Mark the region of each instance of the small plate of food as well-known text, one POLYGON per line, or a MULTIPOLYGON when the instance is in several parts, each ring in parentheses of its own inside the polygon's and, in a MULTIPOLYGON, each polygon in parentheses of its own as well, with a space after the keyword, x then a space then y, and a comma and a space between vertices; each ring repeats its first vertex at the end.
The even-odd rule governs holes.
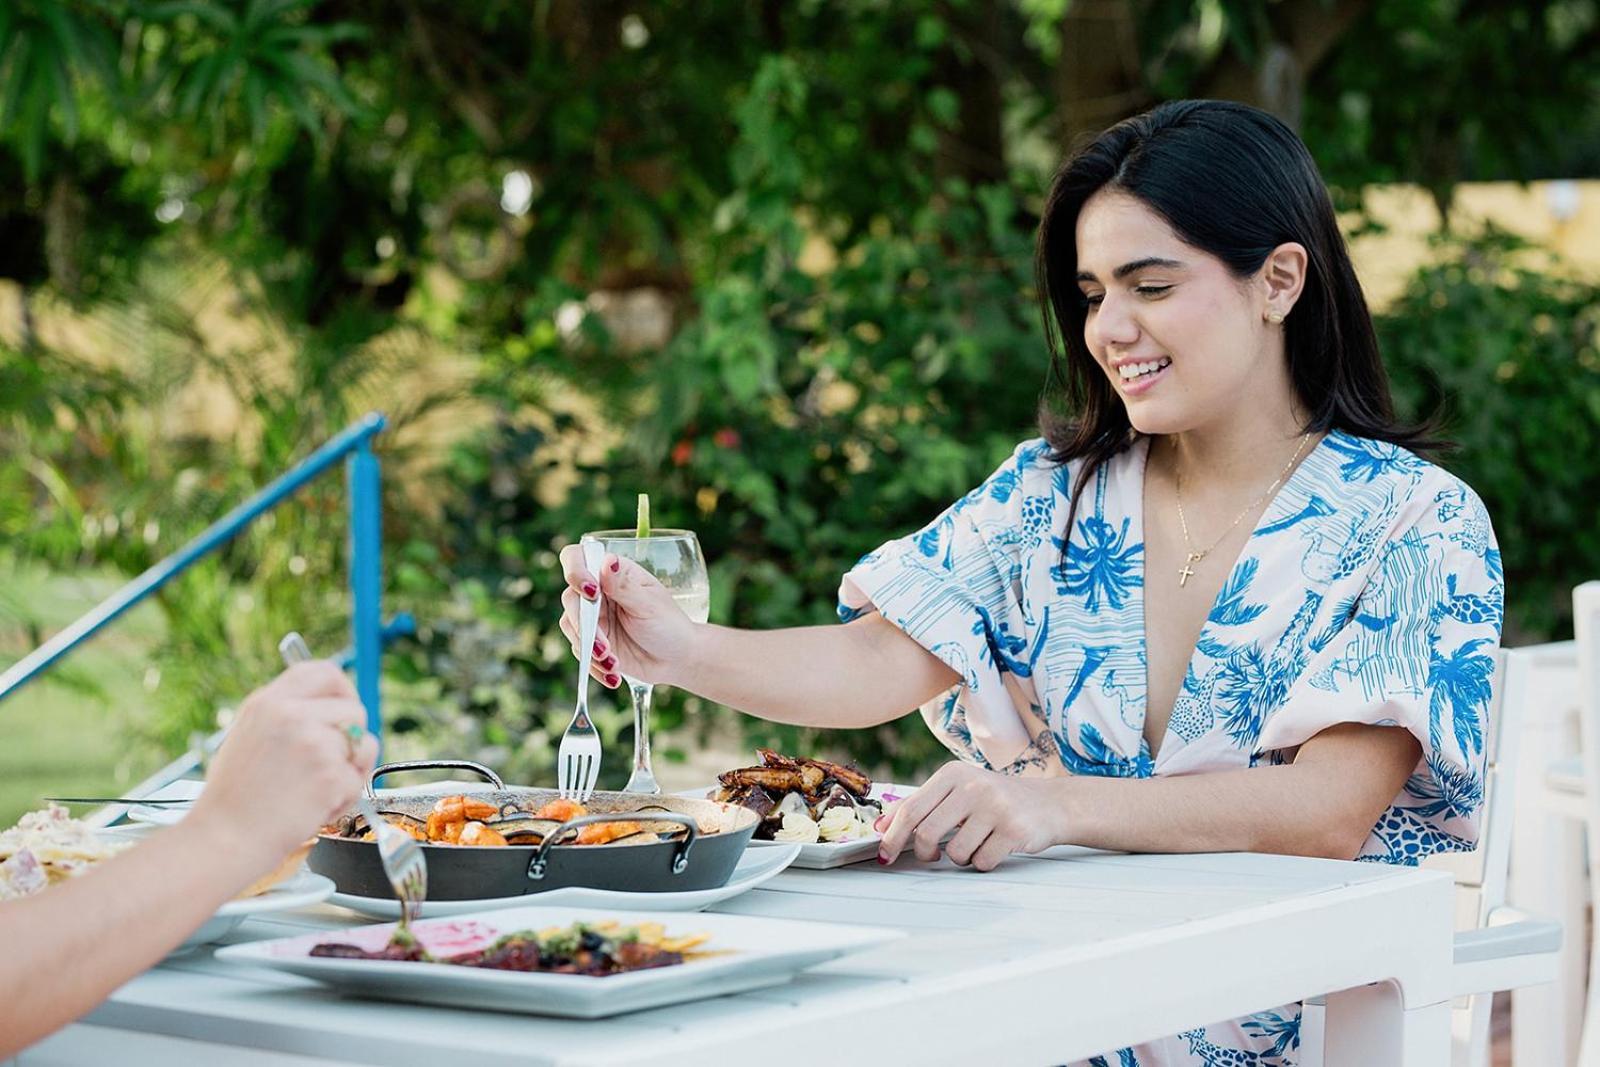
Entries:
POLYGON ((708 913, 677 917, 664 923, 659 914, 531 906, 522 908, 416 921, 406 931, 391 923, 231 945, 217 950, 216 959, 289 971, 348 993, 403 1001, 576 1018, 598 1018, 779 984, 810 967, 902 937, 898 930, 708 913))
POLYGON ((134 840, 69 816, 67 808, 51 803, 45 808, 23 814, 14 826, 0 832, 0 902, 37 893, 84 873, 132 846, 134 840))
MULTIPOLYGON (((69 816, 66 809, 55 804, 23 815, 15 826, 0 833, 0 902, 38 892, 84 873, 134 845, 158 827, 150 826, 97 827, 69 816)), ((250 916, 307 906, 323 901, 335 891, 331 880, 304 870, 302 865, 314 842, 309 841, 219 909, 173 951, 178 952, 221 938, 250 916)))
MULTIPOLYGON (((245 892, 219 907, 216 913, 188 937, 174 952, 182 952, 223 938, 248 918, 270 913, 306 907, 326 901, 334 892, 335 886, 331 879, 301 868, 298 861, 289 875, 274 882, 265 877, 245 892)), ((298 855, 303 861, 304 851, 298 855)))
POLYGON ((786 756, 767 749, 757 749, 759 764, 723 772, 716 787, 684 793, 749 808, 760 817, 753 839, 755 843, 798 843, 802 847, 792 866, 799 868, 828 869, 874 858, 881 835, 872 827, 887 806, 915 792, 914 786, 874 782, 856 767, 811 758, 786 756))

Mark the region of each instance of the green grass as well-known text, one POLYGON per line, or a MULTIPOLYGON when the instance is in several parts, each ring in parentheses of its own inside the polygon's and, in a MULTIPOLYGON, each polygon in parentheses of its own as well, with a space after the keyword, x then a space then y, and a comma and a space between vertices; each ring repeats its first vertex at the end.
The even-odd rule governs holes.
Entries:
MULTIPOLYGON (((0 703, 0 829, 12 824, 21 813, 39 806, 45 795, 109 795, 134 785, 170 758, 140 738, 140 728, 151 712, 152 703, 145 682, 149 651, 162 635, 162 618, 156 607, 145 605, 115 621, 45 673, 0 703)), ((40 567, 0 558, 0 666, 16 661, 116 588, 120 580, 109 575, 56 575, 40 567)))

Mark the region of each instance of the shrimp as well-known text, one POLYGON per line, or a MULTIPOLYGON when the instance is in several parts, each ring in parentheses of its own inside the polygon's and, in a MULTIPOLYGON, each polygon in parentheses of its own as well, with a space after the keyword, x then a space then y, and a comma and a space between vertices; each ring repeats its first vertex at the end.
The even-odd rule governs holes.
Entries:
POLYGON ((556 799, 545 804, 534 813, 534 818, 549 819, 564 822, 577 817, 588 814, 588 809, 582 804, 572 800, 562 799, 556 799))
POLYGON ((469 821, 460 832, 458 843, 462 845, 473 846, 504 846, 508 844, 505 837, 495 830, 478 821, 469 821))

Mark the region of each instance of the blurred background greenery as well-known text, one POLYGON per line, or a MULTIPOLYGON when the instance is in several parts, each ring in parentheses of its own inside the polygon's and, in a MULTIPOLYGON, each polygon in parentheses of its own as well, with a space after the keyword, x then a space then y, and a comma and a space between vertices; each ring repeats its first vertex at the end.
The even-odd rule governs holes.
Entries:
MULTIPOLYGON (((1076 138, 1167 97, 1224 96, 1264 105, 1299 128, 1336 191, 1406 411, 1444 410, 1460 449, 1448 460, 1489 502, 1508 569, 1511 643, 1563 635, 1573 582, 1600 574, 1600 300, 1600 154, 1600 5, 1594 0, 553 0, 7 0, 0 26, 0 658, 16 659, 121 580, 154 563, 366 409, 385 410, 385 610, 413 610, 421 632, 385 657, 389 752, 475 756, 524 781, 548 781, 575 674, 558 630, 556 551, 585 529, 629 522, 635 492, 651 493, 659 523, 697 528, 712 564, 714 621, 764 627, 829 621, 838 577, 864 551, 916 528, 983 477, 1031 428, 1046 363, 1030 279, 1031 234, 1050 175, 1076 138)), ((274 669, 275 637, 294 627, 331 651, 347 629, 343 479, 325 478, 0 710, 0 822, 52 789, 116 789, 158 765, 274 669)), ((915 716, 875 731, 811 738, 667 692, 658 702, 665 779, 687 785, 757 741, 852 758, 904 779, 942 754, 915 716)), ((625 775, 627 712, 611 705, 597 716, 611 744, 608 785, 625 775)))

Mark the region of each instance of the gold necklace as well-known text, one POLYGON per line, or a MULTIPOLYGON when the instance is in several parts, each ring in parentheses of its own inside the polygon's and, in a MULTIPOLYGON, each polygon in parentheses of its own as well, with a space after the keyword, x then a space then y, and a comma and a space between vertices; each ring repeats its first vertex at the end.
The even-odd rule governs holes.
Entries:
MULTIPOLYGON (((1175 491, 1177 510, 1186 547, 1187 558, 1180 572, 1180 587, 1186 586, 1187 579, 1194 575, 1191 565, 1204 559, 1249 513, 1257 508, 1283 481, 1302 454, 1310 439, 1309 435, 1302 434, 1300 444, 1278 475, 1266 489, 1247 505, 1214 541, 1206 548, 1196 551, 1192 541, 1183 508, 1181 496, 1181 466, 1174 460, 1175 491)), ((1174 450, 1176 455, 1177 441, 1174 436, 1174 450)))

